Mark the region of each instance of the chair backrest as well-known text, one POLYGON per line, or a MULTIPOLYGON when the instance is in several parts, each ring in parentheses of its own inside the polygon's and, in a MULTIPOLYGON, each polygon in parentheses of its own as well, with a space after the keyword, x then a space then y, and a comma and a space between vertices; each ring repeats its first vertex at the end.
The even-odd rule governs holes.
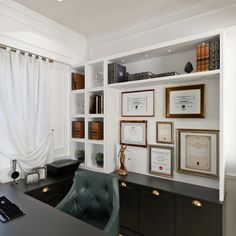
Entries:
POLYGON ((109 218, 114 207, 119 208, 119 193, 117 179, 109 174, 100 173, 89 171, 77 171, 74 178, 74 182, 70 191, 67 196, 69 197, 68 204, 71 206, 65 207, 69 210, 66 212, 82 220, 93 217, 99 219, 109 219, 109 218))

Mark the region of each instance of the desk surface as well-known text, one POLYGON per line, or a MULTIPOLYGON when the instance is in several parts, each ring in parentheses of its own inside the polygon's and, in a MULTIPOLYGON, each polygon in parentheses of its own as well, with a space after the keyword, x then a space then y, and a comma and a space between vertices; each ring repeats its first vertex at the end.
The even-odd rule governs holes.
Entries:
POLYGON ((77 219, 66 214, 45 204, 30 197, 8 185, 0 185, 0 196, 4 195, 10 200, 19 206, 26 214, 26 215, 5 223, 0 222, 0 235, 3 236, 64 236, 86 236, 90 235, 99 236, 104 236, 108 234, 77 219))

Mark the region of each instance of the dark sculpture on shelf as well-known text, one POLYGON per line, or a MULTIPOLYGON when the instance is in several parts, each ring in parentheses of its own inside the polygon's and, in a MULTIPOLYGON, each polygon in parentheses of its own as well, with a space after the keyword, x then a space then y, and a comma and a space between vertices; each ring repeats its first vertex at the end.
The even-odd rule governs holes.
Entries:
POLYGON ((187 62, 185 66, 185 67, 184 71, 187 73, 191 73, 193 70, 193 66, 191 62, 187 62))
POLYGON ((120 167, 118 171, 118 174, 124 176, 125 176, 129 173, 128 172, 125 166, 125 151, 127 147, 127 144, 126 146, 122 145, 121 144, 120 150, 118 155, 119 157, 120 163, 120 167))

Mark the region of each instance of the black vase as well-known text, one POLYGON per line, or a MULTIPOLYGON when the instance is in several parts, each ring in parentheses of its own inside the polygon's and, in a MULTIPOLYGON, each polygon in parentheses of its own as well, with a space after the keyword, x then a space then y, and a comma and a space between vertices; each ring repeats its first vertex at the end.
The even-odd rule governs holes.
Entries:
POLYGON ((185 66, 185 67, 184 71, 187 73, 191 73, 193 70, 193 66, 191 62, 187 62, 185 66))

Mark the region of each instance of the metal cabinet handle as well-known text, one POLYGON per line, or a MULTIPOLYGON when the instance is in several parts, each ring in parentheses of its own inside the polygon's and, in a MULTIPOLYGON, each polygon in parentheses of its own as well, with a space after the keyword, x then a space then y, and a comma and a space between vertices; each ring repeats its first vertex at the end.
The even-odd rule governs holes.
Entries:
POLYGON ((50 188, 49 190, 49 187, 45 187, 42 189, 42 193, 45 193, 49 192, 50 188))
POLYGON ((202 203, 201 202, 197 200, 193 200, 192 203, 195 207, 202 207, 202 203))
POLYGON ((158 196, 161 194, 156 190, 153 190, 152 193, 153 195, 158 196))
POLYGON ((121 185, 123 187, 127 187, 126 183, 124 182, 122 182, 121 185))

